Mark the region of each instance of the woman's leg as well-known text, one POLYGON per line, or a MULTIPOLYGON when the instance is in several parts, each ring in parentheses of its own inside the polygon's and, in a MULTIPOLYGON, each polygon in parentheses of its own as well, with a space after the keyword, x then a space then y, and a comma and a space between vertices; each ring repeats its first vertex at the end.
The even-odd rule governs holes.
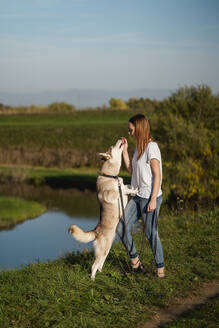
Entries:
POLYGON ((132 237, 131 234, 132 225, 137 221, 139 212, 136 200, 135 201, 136 197, 132 197, 134 198, 131 198, 127 205, 125 209, 125 222, 123 218, 123 216, 120 220, 117 226, 117 227, 116 231, 118 235, 123 243, 128 253, 132 263, 133 261, 134 263, 138 261, 138 254, 136 250, 134 242, 132 237))
POLYGON ((163 250, 161 242, 158 234, 157 227, 157 222, 160 208, 162 200, 162 196, 157 197, 157 203, 156 210, 152 212, 147 212, 147 207, 149 200, 143 199, 142 200, 140 204, 141 211, 142 215, 142 217, 146 230, 146 236, 150 244, 156 263, 157 268, 163 268, 164 266, 163 250))

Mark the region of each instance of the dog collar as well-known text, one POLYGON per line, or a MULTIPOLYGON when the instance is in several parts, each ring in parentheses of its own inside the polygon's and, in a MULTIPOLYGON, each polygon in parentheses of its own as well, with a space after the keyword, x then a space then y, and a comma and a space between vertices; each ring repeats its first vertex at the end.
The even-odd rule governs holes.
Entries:
POLYGON ((118 179, 118 176, 109 175, 102 173, 101 176, 102 176, 110 178, 118 179))

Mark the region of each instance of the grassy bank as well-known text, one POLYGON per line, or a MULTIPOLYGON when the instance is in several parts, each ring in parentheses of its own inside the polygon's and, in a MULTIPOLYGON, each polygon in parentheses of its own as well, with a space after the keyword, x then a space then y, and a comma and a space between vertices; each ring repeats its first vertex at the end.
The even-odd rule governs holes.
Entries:
POLYGON ((219 296, 215 297, 215 298, 211 299, 203 305, 199 306, 194 310, 186 313, 177 320, 175 320, 171 323, 163 326, 163 328, 186 328, 190 327, 195 328, 201 328, 205 327, 210 328, 214 328, 218 327, 219 309, 219 296))
MULTIPOLYGON (((89 277, 93 257, 93 253, 79 254, 70 254, 54 262, 42 263, 31 265, 20 270, 5 271, 0 273, 0 324, 1 328, 16 327, 31 327, 35 328, 50 327, 96 327, 141 327, 141 323, 146 321, 163 306, 175 303, 177 298, 187 296, 200 286, 205 281, 219 278, 217 270, 219 262, 217 236, 219 217, 219 210, 216 208, 204 213, 187 213, 178 216, 168 215, 161 213, 159 226, 160 236, 163 243, 166 263, 166 279, 157 279, 151 274, 150 269, 146 276, 133 276, 128 270, 126 259, 127 255, 121 243, 114 245, 106 261, 102 273, 97 274, 95 283, 91 281, 89 277)), ((141 258, 149 270, 152 262, 151 251, 147 245, 141 258)), ((136 234, 134 238, 139 249, 141 244, 141 235, 136 234)))
POLYGON ((87 183, 87 188, 91 187, 95 188, 96 180, 99 171, 95 168, 65 169, 54 168, 32 167, 25 166, 5 165, 0 167, 0 178, 2 182, 10 182, 29 183, 35 185, 44 185, 52 183, 55 185, 57 182, 57 186, 62 183, 63 187, 68 184, 70 188, 70 186, 74 187, 74 183, 76 185, 81 183, 81 185, 85 184, 85 180, 87 183))
MULTIPOLYGON (((60 187, 65 188, 70 188, 87 189, 96 190, 96 180, 99 173, 99 169, 86 167, 82 168, 66 169, 53 168, 33 167, 9 165, 6 166, 0 165, 0 181, 4 183, 10 182, 25 183, 32 184, 36 186, 44 185, 48 185, 56 188, 60 187)), ((130 175, 125 171, 121 171, 119 176, 123 177, 125 183, 130 183, 130 175)))
POLYGON ((39 203, 44 205, 48 211, 58 210, 62 211, 68 215, 74 217, 81 217, 94 218, 99 216, 99 203, 97 197, 96 192, 88 189, 84 190, 80 190, 77 188, 52 188, 49 186, 42 185, 37 187, 31 184, 11 183, 5 184, 0 184, 0 196, 18 197, 24 199, 28 201, 35 201, 39 203))
POLYGON ((36 202, 32 201, 27 201, 19 198, 11 197, 0 197, 0 229, 10 228, 16 225, 17 224, 22 222, 28 219, 34 218, 42 214, 46 209, 44 206, 36 202))

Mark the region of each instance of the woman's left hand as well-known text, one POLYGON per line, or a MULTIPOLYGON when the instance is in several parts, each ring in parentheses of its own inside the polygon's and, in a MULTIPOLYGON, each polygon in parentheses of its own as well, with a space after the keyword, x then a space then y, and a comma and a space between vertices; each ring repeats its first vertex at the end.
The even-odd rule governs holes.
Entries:
POLYGON ((147 208, 147 212, 151 212, 155 210, 156 208, 156 198, 152 199, 151 199, 149 203, 147 208))

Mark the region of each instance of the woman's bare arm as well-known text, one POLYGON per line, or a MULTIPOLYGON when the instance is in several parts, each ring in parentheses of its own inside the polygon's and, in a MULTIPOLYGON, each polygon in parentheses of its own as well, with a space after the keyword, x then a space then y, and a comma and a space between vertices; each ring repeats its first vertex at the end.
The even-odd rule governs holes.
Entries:
POLYGON ((160 164, 158 160, 156 159, 151 159, 150 163, 152 171, 153 177, 153 187, 152 192, 151 199, 148 205, 147 211, 150 212, 156 209, 156 201, 160 186, 161 177, 160 164))
POLYGON ((126 139, 127 138, 122 138, 124 147, 123 152, 123 158, 125 166, 127 170, 130 174, 132 173, 132 169, 130 160, 128 152, 128 143, 126 139))

